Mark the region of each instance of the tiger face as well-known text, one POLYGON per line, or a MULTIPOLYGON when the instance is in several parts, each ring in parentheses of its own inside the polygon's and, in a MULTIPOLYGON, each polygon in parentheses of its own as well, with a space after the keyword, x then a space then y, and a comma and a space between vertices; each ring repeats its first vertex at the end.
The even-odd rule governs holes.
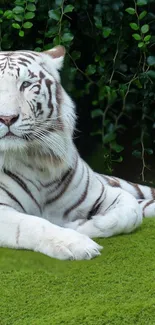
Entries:
POLYGON ((68 147, 72 141, 72 135, 74 127, 75 116, 73 103, 62 87, 60 83, 59 69, 62 67, 65 51, 61 45, 48 51, 40 53, 29 51, 0 52, 0 151, 9 151, 7 150, 19 151, 23 150, 28 151, 29 149, 43 153, 47 153, 61 159, 66 153, 68 147))

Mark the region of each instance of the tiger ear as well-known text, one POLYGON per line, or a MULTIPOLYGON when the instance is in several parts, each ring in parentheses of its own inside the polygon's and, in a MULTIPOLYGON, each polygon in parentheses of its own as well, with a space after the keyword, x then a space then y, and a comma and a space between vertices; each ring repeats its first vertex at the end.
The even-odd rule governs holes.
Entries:
POLYGON ((48 55, 54 60, 54 64, 55 64, 57 70, 60 70, 62 68, 65 55, 66 52, 65 47, 64 47, 60 45, 58 46, 57 46, 49 50, 42 52, 48 55))

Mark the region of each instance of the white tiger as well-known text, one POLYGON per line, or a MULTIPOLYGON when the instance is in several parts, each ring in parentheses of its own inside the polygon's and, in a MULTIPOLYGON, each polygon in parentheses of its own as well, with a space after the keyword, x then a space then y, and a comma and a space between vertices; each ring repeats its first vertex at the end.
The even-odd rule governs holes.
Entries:
POLYGON ((89 259, 99 255, 102 247, 89 238, 96 237, 107 237, 119 234, 133 232, 142 222, 143 216, 155 216, 154 189, 147 187, 130 183, 116 178, 97 174, 81 159, 73 142, 73 134, 75 122, 74 104, 61 85, 58 70, 62 67, 65 51, 63 47, 59 46, 46 52, 40 53, 29 51, 0 52, 0 246, 38 251, 52 257, 60 259, 89 259))

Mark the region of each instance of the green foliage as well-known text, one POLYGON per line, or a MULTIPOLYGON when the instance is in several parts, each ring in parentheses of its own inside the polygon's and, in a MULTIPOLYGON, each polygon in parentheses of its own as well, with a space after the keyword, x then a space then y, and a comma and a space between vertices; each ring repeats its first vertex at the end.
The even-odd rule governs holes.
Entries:
POLYGON ((78 113, 82 115, 84 110, 92 118, 91 135, 96 137, 96 141, 102 143, 103 150, 111 162, 109 169, 111 171, 113 161, 121 162, 124 143, 122 137, 128 132, 127 127, 132 125, 132 129, 136 136, 136 140, 132 143, 133 155, 142 160, 143 164, 142 175, 143 180, 147 157, 153 154, 154 145, 152 137, 155 126, 155 112, 154 108, 155 100, 155 58, 154 54, 155 40, 155 5, 153 0, 98 0, 94 1, 82 0, 78 1, 50 0, 14 0, 0 2, 0 46, 1 50, 29 49, 39 51, 45 50, 59 44, 65 45, 67 51, 66 62, 63 77, 67 89, 81 106, 78 113))

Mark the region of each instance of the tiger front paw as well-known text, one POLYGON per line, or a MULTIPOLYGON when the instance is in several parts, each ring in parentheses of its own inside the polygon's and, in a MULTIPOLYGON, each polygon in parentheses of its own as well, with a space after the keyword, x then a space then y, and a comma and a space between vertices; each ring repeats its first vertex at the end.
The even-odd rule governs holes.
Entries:
POLYGON ((50 233, 48 230, 48 235, 45 231, 44 237, 41 241, 39 246, 37 250, 46 255, 62 260, 80 260, 91 259, 99 255, 100 255, 100 251, 102 247, 96 243, 87 236, 79 233, 71 229, 60 228, 57 233, 56 232, 54 236, 50 235, 50 233))

